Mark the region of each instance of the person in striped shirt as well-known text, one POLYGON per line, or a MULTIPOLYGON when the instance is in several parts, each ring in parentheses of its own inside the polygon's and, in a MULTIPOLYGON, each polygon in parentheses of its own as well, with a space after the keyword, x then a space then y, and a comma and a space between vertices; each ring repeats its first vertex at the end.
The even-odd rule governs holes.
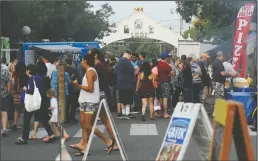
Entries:
POLYGON ((193 103, 199 103, 201 102, 200 97, 201 96, 201 92, 203 89, 202 80, 201 78, 202 74, 200 66, 197 64, 196 59, 195 57, 190 57, 187 59, 191 59, 191 70, 193 78, 193 103))

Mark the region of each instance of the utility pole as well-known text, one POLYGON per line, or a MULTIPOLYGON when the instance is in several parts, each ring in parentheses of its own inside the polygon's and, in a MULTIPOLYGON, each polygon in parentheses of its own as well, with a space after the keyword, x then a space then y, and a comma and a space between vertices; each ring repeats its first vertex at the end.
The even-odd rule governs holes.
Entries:
POLYGON ((183 20, 181 16, 180 18, 180 35, 182 35, 183 25, 183 20))

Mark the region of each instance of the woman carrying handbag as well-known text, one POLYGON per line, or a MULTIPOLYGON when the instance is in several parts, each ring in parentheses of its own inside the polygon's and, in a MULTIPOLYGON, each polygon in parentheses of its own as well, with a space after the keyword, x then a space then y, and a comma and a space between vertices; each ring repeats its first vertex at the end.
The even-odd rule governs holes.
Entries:
MULTIPOLYGON (((22 137, 18 139, 15 143, 15 144, 20 145, 27 144, 27 140, 29 139, 30 125, 30 121, 33 114, 37 115, 41 115, 43 114, 39 112, 43 109, 47 107, 43 107, 49 104, 48 101, 45 91, 45 84, 47 84, 43 81, 46 80, 41 76, 37 75, 37 70, 35 65, 31 64, 26 67, 26 73, 29 78, 28 85, 28 87, 24 87, 24 90, 26 90, 25 102, 24 121, 23 128, 22 137), (34 107, 38 102, 40 100, 35 100, 34 94, 38 94, 41 95, 36 98, 37 99, 41 98, 40 105, 40 109, 35 111, 34 112, 34 107), (28 106, 28 98, 32 99, 33 96, 34 101, 30 108, 28 106)), ((48 140, 44 141, 47 143, 52 143, 55 139, 54 134, 48 121, 48 119, 45 119, 41 116, 39 116, 40 120, 40 121, 47 132, 48 134, 48 140)))

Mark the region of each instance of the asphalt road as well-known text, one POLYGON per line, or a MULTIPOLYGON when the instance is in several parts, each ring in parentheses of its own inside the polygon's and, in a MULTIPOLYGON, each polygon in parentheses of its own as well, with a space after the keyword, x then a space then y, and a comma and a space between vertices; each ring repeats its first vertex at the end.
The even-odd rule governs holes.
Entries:
MULTIPOLYGON (((129 160, 155 160, 159 150, 168 125, 169 121, 168 119, 164 119, 148 120, 148 119, 144 122, 140 120, 140 115, 135 115, 138 117, 134 120, 123 120, 117 119, 115 114, 113 114, 115 122, 118 132, 123 144, 129 160)), ((18 145, 20 146, 14 144, 16 138, 20 137, 21 133, 21 128, 17 132, 9 131, 9 137, 1 137, 1 160, 55 160, 60 153, 60 141, 50 144, 43 143, 41 140, 33 141, 29 141, 29 145, 18 145)), ((98 138, 94 136, 90 150, 90 154, 87 160, 111 160, 113 161, 122 159, 119 152, 112 152, 109 156, 104 150, 106 145, 98 138)), ((69 154, 72 158, 72 160, 80 160, 83 158, 74 156, 75 150, 69 148, 67 145, 77 143, 81 138, 81 136, 79 124, 75 124, 70 126, 66 127, 67 132, 71 135, 71 139, 66 142, 66 148, 69 154)), ((192 141, 191 141, 185 156, 184 160, 200 160, 197 152, 198 146, 192 141)), ((255 155, 257 150, 256 143, 256 133, 252 133, 251 139, 254 153, 255 155)), ((232 146, 230 156, 230 160, 236 160, 237 156, 233 144, 232 146)), ((100 130, 104 132, 106 136, 108 136, 104 126, 103 127, 100 121, 98 126, 100 130)), ((38 136, 42 137, 47 133, 41 129, 38 136)))

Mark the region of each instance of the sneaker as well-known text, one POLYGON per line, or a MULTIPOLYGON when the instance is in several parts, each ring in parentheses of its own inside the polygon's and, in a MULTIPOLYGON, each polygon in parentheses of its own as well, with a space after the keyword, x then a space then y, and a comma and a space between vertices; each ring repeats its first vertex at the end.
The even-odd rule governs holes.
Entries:
POLYGON ((130 117, 127 115, 123 115, 123 119, 128 120, 130 120, 130 117))
POLYGON ((118 113, 117 118, 119 119, 123 118, 122 113, 118 113))
POLYGON ((7 130, 2 130, 2 136, 3 136, 7 137, 8 135, 8 134, 7 130))
POLYGON ((252 132, 257 132, 257 127, 252 127, 250 128, 252 132))
POLYGON ((131 119, 136 119, 136 116, 135 118, 132 114, 128 114, 130 115, 126 115, 131 119))
POLYGON ((17 145, 22 145, 27 144, 27 140, 24 140, 21 138, 19 139, 14 143, 17 145))

